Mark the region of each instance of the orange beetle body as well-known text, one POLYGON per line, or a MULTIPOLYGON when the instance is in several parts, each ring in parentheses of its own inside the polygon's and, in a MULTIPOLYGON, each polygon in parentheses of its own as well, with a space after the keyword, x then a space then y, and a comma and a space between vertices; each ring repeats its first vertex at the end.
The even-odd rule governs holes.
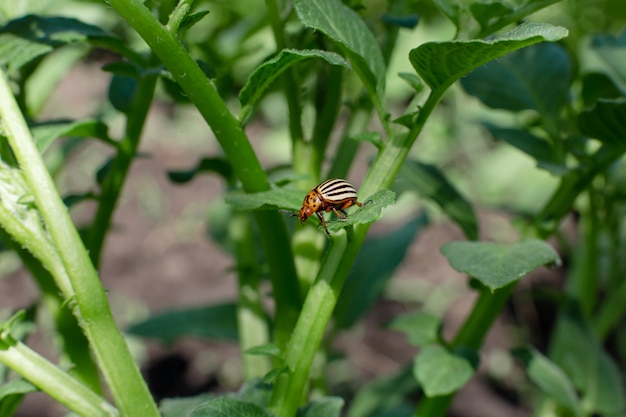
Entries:
POLYGON ((297 215, 303 224, 314 212, 317 216, 329 237, 330 235, 326 223, 322 214, 324 211, 329 212, 333 211, 341 220, 345 220, 347 214, 344 210, 354 205, 361 207, 364 205, 357 201, 357 194, 355 188, 345 180, 339 179, 330 179, 323 182, 311 190, 304 199, 302 207, 297 215))

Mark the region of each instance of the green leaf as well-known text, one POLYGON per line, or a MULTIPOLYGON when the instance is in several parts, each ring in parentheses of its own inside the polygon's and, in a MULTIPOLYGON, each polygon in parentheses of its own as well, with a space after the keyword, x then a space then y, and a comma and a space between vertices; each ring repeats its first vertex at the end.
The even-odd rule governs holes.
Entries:
POLYGON ((612 99, 623 98, 625 95, 613 81, 612 79, 605 74, 593 72, 595 73, 591 73, 585 74, 582 79, 582 88, 581 95, 585 106, 590 107, 596 104, 599 99, 612 99))
POLYGON ((269 343, 271 344, 264 344, 266 345, 255 346, 246 350, 244 354, 267 356, 277 360, 281 363, 284 359, 282 353, 280 349, 277 345, 269 343))
POLYGON ((138 80, 136 78, 132 77, 114 74, 109 85, 108 96, 109 100, 115 109, 123 113, 128 114, 132 112, 135 97, 138 84, 138 80))
POLYGON ((238 340, 238 335, 235 304, 221 304, 198 308, 191 308, 166 311, 153 316, 142 322, 134 324, 126 331, 137 336, 161 340, 165 343, 170 344, 183 337, 198 337, 210 339, 238 340))
POLYGON ((418 233, 427 223, 426 215, 420 215, 389 234, 366 240, 358 254, 353 267, 340 294, 334 313, 335 325, 339 328, 348 328, 355 324, 372 306, 379 298, 395 270, 405 257, 410 244, 418 233))
POLYGON ((281 366, 274 368, 265 375, 264 376, 262 382, 265 384, 274 384, 277 377, 283 374, 288 374, 289 372, 289 368, 285 365, 286 366, 281 366))
POLYGON ((460 8, 458 3, 454 0, 433 0, 434 4, 458 29, 460 25, 460 8))
POLYGON ((246 193, 242 191, 236 191, 228 193, 225 198, 226 202, 236 208, 241 210, 264 209, 285 209, 295 212, 299 211, 306 193, 298 190, 282 188, 272 188, 271 190, 258 193, 246 193))
POLYGON ((207 393, 209 394, 202 394, 191 397, 179 398, 166 398, 161 401, 159 409, 163 417, 186 417, 197 407, 211 400, 217 398, 215 394, 207 393))
POLYGON ((280 76, 283 72, 295 64, 302 61, 313 58, 319 58, 323 59, 332 65, 340 65, 350 69, 350 64, 342 57, 336 53, 319 50, 304 50, 284 49, 274 58, 262 64, 253 71, 239 94, 239 100, 242 106, 253 106, 262 98, 264 93, 274 80, 280 76))
POLYGON ((422 81, 416 74, 410 73, 406 73, 402 72, 404 73, 399 73, 398 76, 404 80, 416 93, 420 93, 424 88, 424 85, 422 81))
POLYGON ((564 49, 556 44, 546 43, 516 51, 476 69, 461 80, 461 84, 468 94, 475 96, 490 108, 518 111, 530 109, 536 111, 544 117, 556 119, 564 106, 568 101, 571 78, 571 67, 568 56, 564 49))
POLYGON ((614 100, 600 99, 593 108, 585 110, 578 115, 578 126, 581 132, 589 137, 597 139, 607 144, 623 147, 626 143, 626 99, 614 100))
POLYGON ((178 31, 180 33, 189 29, 197 23, 201 21, 204 17, 210 13, 207 9, 193 14, 186 15, 183 19, 178 31))
POLYGON ((545 169, 555 175, 562 175, 570 171, 547 140, 534 135, 527 130, 502 128, 486 122, 484 125, 495 139, 501 140, 515 147, 530 156, 537 161, 538 167, 545 169))
POLYGON ((97 27, 72 18, 60 17, 45 17, 33 15, 29 15, 10 21, 0 29, 0 64, 7 67, 9 73, 13 73, 25 65, 61 46, 101 38, 108 38, 110 42, 116 40, 111 35, 97 27))
POLYGON ((0 387, 0 416, 10 416, 14 415, 15 411, 23 399, 25 394, 38 391, 36 387, 30 383, 22 379, 18 379, 7 382, 0 387))
POLYGON ((442 172, 435 166, 415 161, 407 161, 402 167, 396 183, 401 189, 417 191, 420 195, 433 201, 439 205, 443 211, 448 216, 459 225, 468 239, 475 240, 478 238, 478 223, 473 208, 467 201, 446 178, 442 172))
MULTIPOLYGON (((354 399, 351 403, 348 412, 348 417, 393 416, 395 414, 386 414, 403 407, 406 397, 418 390, 418 386, 415 378, 413 374, 411 366, 404 366, 398 373, 390 377, 376 379, 357 391, 354 399)), ((410 409, 414 412, 414 404, 410 409)), ((413 415, 412 411, 409 415, 413 415)))
POLYGON ((231 164, 224 158, 213 157, 215 158, 203 158, 198 162, 196 166, 187 170, 173 171, 168 171, 168 176, 171 181, 177 183, 185 183, 190 181, 195 178, 195 176, 201 173, 216 173, 218 174, 228 181, 232 179, 234 174, 231 164))
POLYGON ((499 20, 513 12, 514 10, 499 2, 481 3, 483 2, 476 2, 471 4, 469 8, 472 15, 480 25, 483 31, 496 24, 499 20))
POLYGON ((359 15, 338 0, 294 0, 294 7, 299 18, 305 26, 320 31, 336 42, 346 55, 351 64, 372 97, 382 98, 384 95, 386 70, 382 53, 375 37, 359 15))
POLYGON ((244 383, 236 394, 236 399, 246 402, 255 404, 261 407, 266 407, 269 405, 272 393, 272 386, 258 379, 254 379, 244 383))
POLYGON ((470 361, 463 357, 455 355, 439 345, 429 345, 422 348, 416 357, 414 363, 414 374, 426 396, 431 397, 451 394, 463 386, 471 378, 474 373, 474 369, 470 361))
POLYGON ((381 149, 383 145, 383 141, 380 133, 376 132, 362 132, 355 135, 349 137, 350 140, 362 141, 371 143, 379 149, 381 149))
POLYGON ((388 327, 393 330, 399 331, 405 334, 412 345, 417 346, 422 346, 439 343, 439 335, 442 325, 442 319, 423 311, 418 311, 401 315, 397 317, 390 323, 388 327))
POLYGON ((425 43, 410 51, 409 57, 411 63, 417 72, 432 89, 442 93, 454 82, 471 71, 490 61, 501 57, 515 50, 543 41, 556 41, 566 36, 568 32, 564 28, 541 23, 525 23, 502 35, 490 40, 451 41, 447 42, 431 42, 425 43))
POLYGON ((513 351, 513 356, 522 362, 530 379, 544 392, 570 411, 570 412, 578 417, 582 415, 578 397, 576 393, 575 389, 567 375, 555 364, 534 348, 521 348, 513 351))
POLYGON ((591 46, 592 50, 596 52, 609 66, 621 80, 622 82, 626 82, 626 29, 620 35, 616 37, 612 35, 600 35, 596 36, 592 39, 591 46))
POLYGON ((544 241, 533 239, 527 239, 511 246, 490 242, 468 242, 454 241, 442 246, 441 251, 455 270, 465 273, 478 280, 492 291, 505 286, 517 280, 541 266, 560 264, 560 258, 554 249, 544 241))
POLYGON ((327 221, 328 230, 334 232, 351 225, 372 223, 379 219, 382 215, 382 209, 394 203, 397 195, 391 190, 385 189, 377 192, 366 201, 363 202, 364 206, 353 212, 348 215, 345 220, 335 220, 327 221))
POLYGON ((37 124, 31 128, 34 139, 40 152, 44 152, 57 138, 64 137, 74 137, 95 138, 100 139, 104 142, 114 146, 118 145, 108 136, 108 126, 100 120, 87 120, 71 121, 61 120, 59 121, 54 121, 37 124))
POLYGON ((499 2, 476 2, 471 4, 469 8, 471 13, 479 23, 482 29, 478 37, 483 37, 496 31, 512 23, 518 22, 528 15, 553 4, 561 0, 527 0, 523 2, 517 2, 518 7, 512 9, 499 2))
POLYGON ((604 349, 578 306, 572 303, 563 310, 553 334, 553 342, 551 348, 551 357, 558 366, 568 375, 576 388, 581 394, 583 411, 583 415, 607 415, 612 414, 623 415, 626 410, 626 391, 619 367, 611 357, 604 349))
POLYGON ((274 417, 270 412, 254 404, 227 397, 219 397, 209 401, 195 408, 191 414, 187 417, 270 417, 274 417))
POLYGON ((344 399, 337 397, 323 397, 306 405, 306 406, 298 410, 297 417, 341 417, 341 411, 345 403, 344 399))

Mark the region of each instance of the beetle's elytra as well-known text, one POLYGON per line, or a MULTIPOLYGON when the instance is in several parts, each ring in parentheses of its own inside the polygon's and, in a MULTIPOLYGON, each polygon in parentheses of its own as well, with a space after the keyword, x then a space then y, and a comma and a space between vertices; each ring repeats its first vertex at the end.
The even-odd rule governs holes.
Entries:
POLYGON ((326 223, 322 214, 323 211, 329 212, 333 211, 341 220, 345 220, 347 215, 344 210, 354 205, 361 207, 364 205, 357 201, 357 194, 355 188, 349 183, 342 179, 328 179, 318 185, 309 192, 304 199, 303 204, 298 214, 294 212, 294 215, 299 217, 302 224, 314 213, 317 215, 328 236, 330 236, 326 223))

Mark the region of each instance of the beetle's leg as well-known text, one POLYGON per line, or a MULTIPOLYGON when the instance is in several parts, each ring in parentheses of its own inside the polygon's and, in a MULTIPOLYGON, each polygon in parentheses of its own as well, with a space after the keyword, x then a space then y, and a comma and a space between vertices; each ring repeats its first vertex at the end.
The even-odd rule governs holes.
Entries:
POLYGON ((337 216, 340 220, 345 221, 346 219, 347 213, 344 212, 343 209, 339 208, 332 207, 332 209, 337 216))
POLYGON ((320 221, 322 225, 325 230, 326 234, 330 237, 331 236, 327 228, 327 226, 325 220, 323 216, 320 212, 316 212, 316 214, 320 221))

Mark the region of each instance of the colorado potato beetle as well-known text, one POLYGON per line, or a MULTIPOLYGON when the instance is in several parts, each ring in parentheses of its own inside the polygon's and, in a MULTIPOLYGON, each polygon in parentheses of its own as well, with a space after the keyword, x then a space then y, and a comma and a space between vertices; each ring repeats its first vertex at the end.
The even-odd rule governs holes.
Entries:
POLYGON ((298 216, 303 224, 314 212, 317 215, 328 236, 330 236, 326 223, 322 214, 323 211, 329 212, 333 211, 341 220, 345 220, 347 215, 344 210, 354 205, 361 207, 364 205, 357 200, 357 194, 355 188, 349 183, 342 179, 328 179, 318 185, 309 192, 304 199, 303 204, 299 212, 292 215, 298 216))

